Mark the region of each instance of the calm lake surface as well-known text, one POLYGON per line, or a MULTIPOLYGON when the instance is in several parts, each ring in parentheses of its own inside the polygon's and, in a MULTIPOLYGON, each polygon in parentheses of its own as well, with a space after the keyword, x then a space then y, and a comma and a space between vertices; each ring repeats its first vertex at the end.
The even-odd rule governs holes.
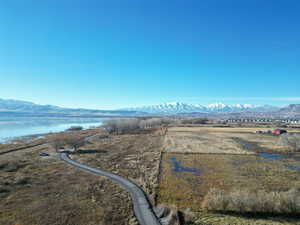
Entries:
POLYGON ((60 132, 65 130, 73 126, 81 126, 85 129, 92 127, 98 126, 102 124, 104 120, 107 120, 107 118, 103 119, 103 118, 92 119, 86 118, 34 118, 32 117, 28 118, 24 117, 24 118, 20 117, 16 118, 8 118, 0 117, 0 143, 5 142, 17 137, 28 136, 32 135, 43 134, 53 132, 60 132))

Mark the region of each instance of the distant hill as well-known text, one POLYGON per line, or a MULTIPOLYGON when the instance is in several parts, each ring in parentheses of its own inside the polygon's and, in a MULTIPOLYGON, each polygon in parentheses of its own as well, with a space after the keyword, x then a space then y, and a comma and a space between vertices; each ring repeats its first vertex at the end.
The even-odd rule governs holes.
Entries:
POLYGON ((300 104, 291 104, 288 106, 280 109, 280 112, 295 113, 300 113, 300 104))
POLYGON ((236 117, 295 117, 300 118, 300 104, 292 104, 282 108, 266 105, 262 106, 246 104, 227 105, 222 103, 211 104, 206 106, 198 104, 190 104, 177 102, 139 107, 128 108, 117 110, 104 110, 84 109, 80 108, 74 109, 70 108, 66 108, 50 105, 41 105, 25 101, 0 99, 0 116, 69 116, 92 117, 108 117, 139 116, 162 115, 194 116, 217 117, 221 118, 236 117))
POLYGON ((79 109, 66 108, 50 105, 41 105, 30 102, 25 101, 13 100, 0 99, 0 115, 4 115, 29 116, 132 116, 139 115, 144 113, 134 111, 110 110, 99 110, 87 109, 77 108, 79 109))

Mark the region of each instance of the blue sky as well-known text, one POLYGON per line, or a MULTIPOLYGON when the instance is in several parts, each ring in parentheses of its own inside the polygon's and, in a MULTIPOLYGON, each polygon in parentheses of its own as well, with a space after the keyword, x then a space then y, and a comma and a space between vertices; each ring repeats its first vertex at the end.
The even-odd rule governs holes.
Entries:
POLYGON ((300 2, 296 0, 193 0, 145 1, 139 0, 0 0, 0 98, 9 98, 32 101, 43 104, 53 104, 62 106, 109 109, 177 101, 191 103, 206 104, 220 101, 229 104, 242 103, 283 105, 291 103, 300 103, 300 2))

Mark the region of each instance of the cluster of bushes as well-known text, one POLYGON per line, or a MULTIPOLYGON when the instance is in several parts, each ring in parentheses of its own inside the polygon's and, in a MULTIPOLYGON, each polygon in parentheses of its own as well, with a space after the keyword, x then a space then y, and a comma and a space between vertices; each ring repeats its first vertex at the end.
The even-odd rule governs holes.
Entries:
POLYGON ((15 160, 11 160, 13 161, 5 162, 0 164, 0 170, 2 170, 6 172, 16 172, 24 165, 21 165, 21 163, 15 160))
POLYGON ((181 119, 181 124, 206 124, 210 121, 206 118, 184 118, 186 119, 181 119))
POLYGON ((81 126, 72 126, 65 131, 79 131, 83 130, 83 127, 81 126))
POLYGON ((61 133, 63 134, 58 134, 54 135, 50 138, 50 142, 49 142, 52 146, 58 153, 58 150, 67 146, 73 148, 75 152, 76 151, 77 151, 79 147, 82 147, 85 143, 85 138, 77 134, 73 133, 61 133))
POLYGON ((205 118, 189 118, 167 117, 160 117, 158 118, 137 118, 125 119, 111 120, 105 121, 102 127, 104 127, 106 131, 110 133, 123 134, 127 133, 131 133, 139 131, 143 129, 151 128, 155 127, 173 125, 177 125, 184 124, 182 125, 191 124, 205 124, 218 122, 213 120, 205 118))
POLYGON ((104 122, 103 126, 106 131, 110 133, 122 134, 126 133, 130 133, 137 130, 139 127, 139 120, 135 118, 131 119, 127 119, 109 120, 104 122))
POLYGON ((174 123, 175 119, 169 118, 132 118, 128 119, 124 119, 112 120, 105 121, 103 125, 104 129, 110 133, 122 134, 133 133, 144 129, 162 126, 166 126, 172 123, 174 123))
POLYGON ((299 152, 300 150, 300 134, 294 133, 285 133, 287 134, 282 134, 279 139, 279 145, 287 146, 291 152, 299 152))
POLYGON ((286 192, 267 192, 262 190, 254 192, 244 191, 240 190, 227 193, 225 191, 213 188, 209 191, 204 200, 202 204, 202 207, 212 211, 234 212, 243 213, 259 213, 282 214, 295 214, 300 213, 300 191, 297 189, 292 189, 286 192))

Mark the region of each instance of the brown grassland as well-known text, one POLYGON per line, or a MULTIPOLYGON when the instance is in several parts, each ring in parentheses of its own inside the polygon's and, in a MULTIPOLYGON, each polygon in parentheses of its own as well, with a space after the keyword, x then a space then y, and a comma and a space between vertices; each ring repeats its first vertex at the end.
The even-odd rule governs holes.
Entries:
MULTIPOLYGON (((116 184, 105 178, 83 172, 76 168, 65 164, 57 158, 55 151, 50 145, 46 144, 35 147, 0 155, 0 225, 87 225, 136 224, 129 195, 116 184), (51 157, 40 157, 39 152, 49 152, 51 157)), ((100 134, 90 138, 87 144, 81 148, 78 154, 72 155, 73 158, 88 165, 116 173, 135 181, 143 187, 154 200, 154 192, 158 187, 158 178, 161 136, 153 134, 119 135, 104 135, 100 134)), ((97 132, 94 131, 81 131, 81 135, 91 136, 97 132)))
POLYGON ((217 188, 226 192, 231 192, 237 190, 246 190, 250 192, 255 192, 258 190, 263 190, 268 192, 275 191, 287 191, 292 188, 300 188, 300 155, 285 155, 281 159, 281 155, 256 154, 260 152, 281 153, 286 153, 288 148, 277 145, 278 137, 276 136, 260 134, 254 134, 255 128, 219 128, 197 127, 182 127, 178 128, 171 128, 166 136, 162 161, 160 177, 160 187, 158 195, 158 203, 166 203, 175 205, 182 211, 189 209, 196 214, 191 224, 211 224, 215 225, 228 224, 300 224, 299 219, 290 216, 260 215, 242 215, 226 213, 208 212, 201 207, 204 198, 210 189, 217 188))
MULTIPOLYGON (((99 129, 76 131, 81 137, 87 137, 87 141, 78 152, 71 155, 72 158, 84 164, 118 174, 135 182, 144 189, 153 203, 172 206, 189 215, 190 219, 189 224, 209 225, 234 224, 300 224, 300 219, 292 216, 276 215, 245 215, 230 213, 211 212, 202 208, 203 201, 211 188, 217 188, 226 192, 233 192, 237 190, 245 190, 251 192, 262 190, 267 192, 274 191, 287 191, 292 188, 300 188, 300 154, 286 154, 289 148, 278 145, 278 136, 263 134, 254 134, 255 130, 265 129, 263 128, 198 127, 175 127, 169 128, 167 134, 160 129, 120 135, 106 133, 99 129)), ((127 193, 116 184, 105 178, 83 172, 76 168, 65 164, 57 158, 57 154, 52 146, 46 142, 52 139, 50 134, 44 138, 36 140, 30 143, 21 139, 16 144, 0 145, 0 225, 104 225, 137 224, 133 213, 131 201, 127 193), (50 152, 50 157, 39 157, 40 152, 50 152), (14 152, 15 147, 20 150, 14 152)), ((299 132, 299 129, 289 129, 293 132, 299 132)))
MULTIPOLYGON (((164 152, 195 153, 212 153, 235 154, 252 154, 256 151, 267 152, 287 152, 287 147, 277 145, 278 139, 279 137, 267 134, 255 134, 255 130, 264 130, 264 128, 250 128, 208 127, 174 127, 169 129, 168 134, 165 139, 164 152), (235 141, 235 138, 241 139, 255 146, 251 151, 235 141)), ((296 132, 300 132, 300 129, 286 129, 289 131, 296 132)))

